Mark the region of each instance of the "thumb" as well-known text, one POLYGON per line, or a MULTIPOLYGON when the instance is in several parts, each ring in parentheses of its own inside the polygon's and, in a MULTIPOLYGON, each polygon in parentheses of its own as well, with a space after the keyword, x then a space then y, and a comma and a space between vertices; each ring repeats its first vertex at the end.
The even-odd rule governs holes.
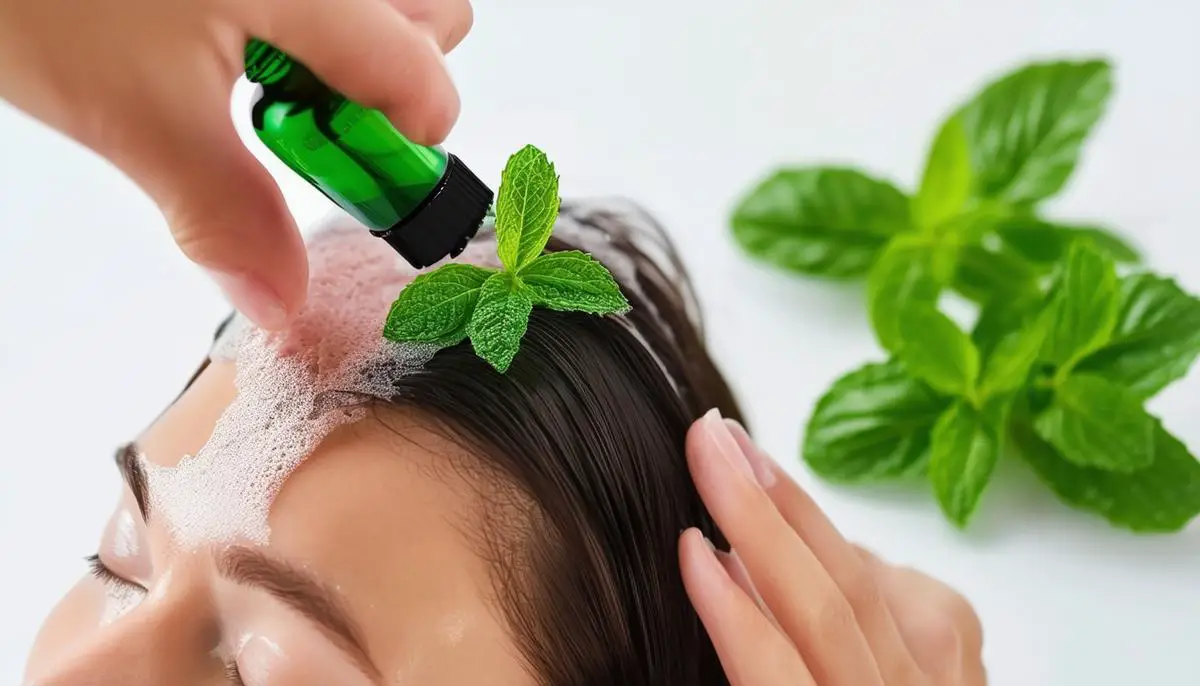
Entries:
POLYGON ((135 177, 162 208, 176 242, 186 256, 206 270, 240 312, 262 328, 276 330, 285 326, 304 303, 308 279, 307 257, 303 240, 275 182, 239 139, 228 116, 214 117, 213 124, 198 127, 194 115, 177 136, 165 131, 164 139, 151 147, 157 152, 133 166, 150 172, 135 177))

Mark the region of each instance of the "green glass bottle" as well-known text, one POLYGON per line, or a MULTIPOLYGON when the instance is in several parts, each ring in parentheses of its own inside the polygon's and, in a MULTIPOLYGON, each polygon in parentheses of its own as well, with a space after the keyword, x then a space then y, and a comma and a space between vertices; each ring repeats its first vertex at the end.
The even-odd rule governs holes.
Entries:
POLYGON ((381 112, 354 103, 321 82, 312 72, 283 52, 260 40, 249 40, 245 52, 246 77, 258 85, 252 104, 252 124, 259 138, 286 165, 397 250, 412 265, 421 269, 449 256, 457 256, 475 234, 493 200, 493 193, 456 157, 437 147, 420 146, 403 137, 381 112))

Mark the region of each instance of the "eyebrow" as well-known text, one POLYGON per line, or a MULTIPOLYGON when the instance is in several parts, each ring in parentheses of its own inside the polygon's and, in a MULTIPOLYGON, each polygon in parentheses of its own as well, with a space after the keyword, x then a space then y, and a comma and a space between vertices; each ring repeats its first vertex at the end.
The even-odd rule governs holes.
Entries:
POLYGON ((270 557, 259 551, 241 546, 229 546, 217 558, 217 568, 221 575, 233 582, 262 589, 325 630, 335 644, 352 658, 366 675, 378 682, 382 678, 365 649, 361 630, 348 611, 340 594, 308 573, 287 563, 270 557))
MULTIPOLYGON (((230 546, 217 556, 217 569, 222 576, 236 583, 261 589, 324 629, 328 637, 355 662, 363 672, 377 682, 381 680, 381 674, 370 658, 364 646, 363 633, 348 611, 340 594, 306 572, 255 550, 241 546, 230 546)), ((115 460, 124 480, 132 492, 144 519, 149 522, 149 490, 141 460, 141 451, 135 441, 117 448, 115 460)))
POLYGON ((148 486, 140 457, 141 453, 136 443, 130 442, 118 448, 114 458, 124 480, 132 492, 144 521, 148 522, 150 513, 149 507, 148 486))

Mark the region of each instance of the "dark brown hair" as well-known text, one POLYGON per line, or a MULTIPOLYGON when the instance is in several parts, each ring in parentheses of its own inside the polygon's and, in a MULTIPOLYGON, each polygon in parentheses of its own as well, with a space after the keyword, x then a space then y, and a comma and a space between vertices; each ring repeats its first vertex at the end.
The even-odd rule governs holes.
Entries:
MULTIPOLYGON (((739 408, 705 348, 689 283, 673 249, 657 227, 638 232, 623 213, 564 206, 563 215, 595 231, 636 267, 622 286, 634 307, 628 315, 608 318, 535 309, 517 357, 506 374, 496 373, 464 343, 441 351, 418 373, 397 379, 391 405, 416 409, 471 450, 488 474, 487 516, 478 541, 492 566, 497 603, 531 672, 546 686, 704 686, 728 683, 710 642, 685 593, 679 570, 676 541, 683 528, 696 525, 719 546, 724 542, 693 486, 684 459, 684 437, 692 421, 715 406, 727 417, 740 418, 739 408)), ((551 249, 572 247, 556 240, 551 249)))

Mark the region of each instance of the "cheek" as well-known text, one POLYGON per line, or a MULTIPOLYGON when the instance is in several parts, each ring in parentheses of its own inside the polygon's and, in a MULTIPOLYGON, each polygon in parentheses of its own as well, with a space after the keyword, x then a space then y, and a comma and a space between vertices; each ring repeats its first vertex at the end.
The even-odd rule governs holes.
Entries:
POLYGON ((84 578, 56 605, 40 630, 29 658, 28 671, 35 673, 57 664, 71 653, 73 646, 83 642, 101 630, 101 615, 106 602, 105 590, 99 582, 91 578, 84 578))

